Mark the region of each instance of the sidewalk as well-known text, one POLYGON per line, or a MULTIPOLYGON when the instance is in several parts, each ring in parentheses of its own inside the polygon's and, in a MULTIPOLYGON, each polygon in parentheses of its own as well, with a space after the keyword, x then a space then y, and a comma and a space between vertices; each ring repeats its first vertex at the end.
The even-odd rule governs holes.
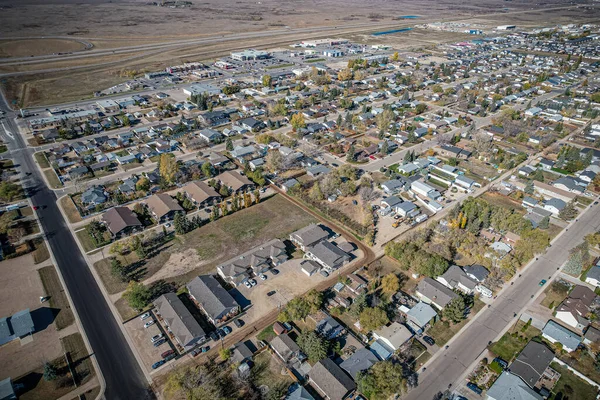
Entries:
POLYGON ((88 391, 100 385, 97 376, 95 376, 83 385, 79 387, 65 395, 56 400, 70 400, 77 399, 79 395, 83 394, 88 391))

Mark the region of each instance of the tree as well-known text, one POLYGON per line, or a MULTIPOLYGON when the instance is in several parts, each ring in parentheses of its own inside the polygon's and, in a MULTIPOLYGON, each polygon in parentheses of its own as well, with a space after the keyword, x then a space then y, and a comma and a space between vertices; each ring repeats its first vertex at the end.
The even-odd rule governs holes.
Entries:
POLYGON ((352 144, 349 149, 347 153, 346 158, 348 162, 352 162, 356 161, 356 153, 355 146, 352 144))
POLYGON ((123 296, 131 307, 136 310, 140 310, 146 307, 150 300, 150 290, 146 286, 139 282, 131 281, 128 286, 123 296))
POLYGON ((402 365, 388 360, 376 363, 369 369, 365 372, 360 372, 357 377, 358 390, 372 400, 386 400, 397 394, 402 395, 406 389, 406 382, 402 365))
POLYGON ((309 315, 311 307, 309 303, 308 303, 302 298, 297 297, 291 300, 286 306, 283 311, 279 314, 278 319, 283 322, 301 319, 305 319, 309 315))
POLYGON ((271 87, 272 83, 272 77, 269 75, 265 75, 262 77, 262 81, 263 87, 271 87))
POLYGON ((370 331, 378 329, 390 322, 386 312, 382 309, 378 307, 374 308, 366 308, 360 313, 359 320, 362 328, 366 331, 370 331))
POLYGON ((223 361, 225 361, 229 360, 232 354, 232 353, 231 349, 227 348, 221 348, 219 351, 219 355, 223 361))
POLYGON ((391 58, 391 61, 398 61, 399 57, 399 56, 398 52, 394 52, 391 58))
POLYGON ((550 220, 548 216, 547 216, 543 218, 538 225, 539 228, 544 230, 549 228, 549 226, 550 220))
POLYGON ((293 115, 292 116, 290 122, 291 125, 294 131, 296 131, 299 129, 306 127, 305 119, 303 114, 301 113, 297 113, 293 115))
POLYGON ((21 193, 21 188, 20 186, 8 181, 2 181, 0 184, 0 199, 7 202, 10 202, 17 198, 21 193))
POLYGON ((120 261, 120 260, 115 257, 111 259, 111 274, 119 279, 123 282, 126 282, 128 278, 125 269, 120 261))
POLYGON ((421 103, 416 106, 415 110, 417 114, 421 114, 427 110, 427 104, 423 103, 421 103))
POLYGON ((147 192, 150 188, 150 181, 147 177, 143 176, 136 182, 136 188, 137 190, 147 192))
POLYGON ((307 330, 300 335, 297 340, 298 345, 303 352, 307 355, 311 363, 315 363, 327 357, 328 349, 329 346, 326 340, 319 336, 316 332, 311 330, 307 330))
POLYGON ((442 311, 444 318, 445 318, 455 323, 457 323, 464 319, 465 319, 465 309, 466 307, 464 299, 460 296, 451 300, 442 311))
POLYGON ((391 296, 400 290, 400 281, 397 275, 393 273, 391 273, 383 277, 381 287, 382 285, 382 292, 387 295, 391 296))
POLYGON ((234 149, 233 143, 231 138, 229 136, 226 140, 226 150, 229 151, 233 151, 234 149))
POLYGON ((574 206, 573 202, 569 202, 559 213, 559 217, 564 220, 570 220, 574 218, 578 215, 578 211, 576 207, 574 206))
POLYGON ((260 195, 260 191, 257 189, 255 189, 255 191, 253 193, 255 201, 255 205, 256 204, 260 203, 261 198, 260 195))
POLYGON ((321 307, 323 303, 323 293, 314 289, 311 289, 304 297, 304 299, 307 303, 309 305, 310 313, 314 313, 318 311, 321 307))
POLYGON ((353 71, 351 69, 347 68, 346 68, 339 71, 337 77, 339 81, 346 82, 352 79, 353 75, 353 71))
POLYGON ((348 313, 354 318, 359 318, 363 310, 367 307, 368 307, 366 294, 362 293, 354 299, 350 307, 349 308, 348 313))
POLYGON ((205 177, 210 178, 214 176, 215 172, 214 168, 210 162, 205 162, 202 166, 201 168, 202 172, 205 177))
POLYGON ((45 362, 44 365, 43 376, 44 380, 48 382, 55 381, 58 377, 58 371, 56 367, 51 363, 49 362, 45 362))
POLYGON ((177 161, 173 155, 168 153, 160 155, 159 162, 159 173, 162 179, 170 186, 175 182, 175 178, 178 171, 177 161))

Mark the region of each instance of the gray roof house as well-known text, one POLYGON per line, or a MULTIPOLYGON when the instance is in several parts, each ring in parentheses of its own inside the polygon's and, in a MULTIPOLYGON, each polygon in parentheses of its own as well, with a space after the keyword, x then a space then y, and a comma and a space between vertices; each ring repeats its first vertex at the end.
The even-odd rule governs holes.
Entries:
POLYGON ((600 286, 600 267, 599 265, 595 265, 587 272, 585 282, 591 284, 595 286, 600 286))
POLYGON ((103 189, 99 186, 93 186, 84 191, 81 195, 81 201, 83 204, 96 205, 101 204, 107 201, 107 197, 103 189))
POLYGON ((324 337, 331 340, 338 336, 344 331, 344 327, 331 316, 327 316, 327 317, 318 322, 316 326, 315 331, 319 333, 324 337))
POLYGON ((312 246, 306 247, 306 255, 318 263, 327 270, 334 270, 339 268, 350 261, 350 255, 331 243, 323 240, 312 246))
POLYGON ((467 294, 472 294, 477 286, 477 282, 469 277, 463 270, 462 268, 456 265, 452 265, 443 275, 437 277, 436 280, 451 289, 457 289, 467 294))
POLYGON ((285 398, 285 400, 314 400, 314 398, 303 386, 297 385, 297 387, 290 392, 285 398))
POLYGON ((204 331, 198 323, 191 313, 175 293, 167 293, 157 298, 154 303, 158 312, 163 318, 164 323, 175 337, 177 341, 186 351, 191 349, 204 340, 206 335, 204 331))
POLYGON ((329 237, 329 233, 323 229, 320 225, 315 224, 311 224, 294 232, 290 234, 290 240, 304 251, 307 247, 312 246, 325 239, 329 237))
POLYGON ((240 306, 235 300, 221 285, 212 275, 203 275, 195 278, 190 282, 186 286, 190 295, 198 305, 200 309, 204 311, 210 322, 216 325, 227 320, 233 316, 237 315, 240 310, 240 306))
POLYGON ((458 297, 458 294, 454 293, 452 290, 432 278, 426 277, 417 285, 416 292, 417 296, 425 303, 432 304, 439 309, 443 309, 451 300, 458 297))
POLYGON ((271 348, 284 362, 288 361, 299 354, 300 350, 299 346, 297 345, 295 341, 291 339, 287 333, 283 333, 270 340, 269 344, 271 348))
POLYGON ((554 357, 554 353, 545 345, 534 341, 530 341, 515 360, 509 367, 511 373, 518 376, 532 388, 534 387, 550 364, 554 357))
POLYGON ((480 283, 485 281, 485 280, 489 274, 489 270, 488 270, 483 266, 478 264, 474 264, 472 265, 463 267, 464 272, 472 279, 480 283))
POLYGON ((325 399, 332 400, 341 400, 347 397, 350 392, 356 389, 356 385, 348 375, 337 365, 331 359, 327 358, 314 365, 309 374, 309 381, 325 399))
POLYGON ((408 311, 406 315, 407 317, 407 324, 414 330, 419 333, 429 324, 431 320, 436 318, 437 314, 435 310, 428 304, 423 302, 419 302, 408 311))
POLYGON ((29 309, 25 309, 16 313, 11 316, 2 318, 0 320, 0 346, 11 341, 32 334, 36 330, 29 309))
POLYGON ((517 376, 505 371, 500 376, 494 383, 491 388, 486 392, 487 400, 542 400, 542 397, 534 391, 517 376))
POLYGON ((209 142, 213 142, 213 143, 220 140, 223 136, 221 133, 215 130, 211 129, 204 129, 199 132, 199 136, 208 141, 209 142))
POLYGON ((568 352, 572 352, 578 347, 581 342, 581 337, 577 334, 573 332, 552 320, 549 320, 545 326, 542 331, 542 336, 548 340, 552 343, 562 343, 563 349, 568 352))
POLYGON ((372 367, 376 363, 379 361, 379 360, 375 354, 366 348, 362 348, 357 350, 354 354, 342 362, 339 366, 343 369, 356 381, 358 373, 365 371, 372 367))

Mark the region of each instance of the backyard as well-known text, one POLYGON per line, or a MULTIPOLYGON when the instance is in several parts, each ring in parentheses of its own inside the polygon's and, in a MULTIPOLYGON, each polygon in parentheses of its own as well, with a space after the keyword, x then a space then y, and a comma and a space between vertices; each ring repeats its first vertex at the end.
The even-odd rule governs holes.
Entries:
POLYGON ((510 363, 521 351, 533 337, 540 335, 541 331, 532 326, 524 327, 528 324, 519 320, 516 326, 512 327, 510 331, 506 333, 496 342, 491 344, 489 348, 495 355, 510 363))
POLYGON ((555 362, 553 362, 550 366, 562 375, 553 389, 550 399, 555 400, 565 399, 572 400, 583 400, 596 398, 598 389, 579 378, 565 367, 562 366, 555 362))

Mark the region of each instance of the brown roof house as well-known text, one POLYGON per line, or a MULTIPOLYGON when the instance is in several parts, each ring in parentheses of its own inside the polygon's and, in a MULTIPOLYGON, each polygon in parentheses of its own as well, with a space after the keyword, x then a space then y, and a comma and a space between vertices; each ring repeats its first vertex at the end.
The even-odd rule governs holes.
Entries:
POLYGON ((221 184, 226 186, 229 190, 236 193, 240 192, 244 192, 248 190, 252 190, 254 187, 254 183, 247 178, 246 176, 242 175, 238 172, 230 171, 226 171, 216 177, 216 178, 221 184))
POLYGON ((341 400, 347 397, 350 393, 356 389, 356 385, 347 373, 332 361, 329 357, 320 361, 310 370, 309 377, 309 382, 325 399, 332 400, 341 400))
POLYGON ((194 181, 184 186, 183 189, 188 197, 195 205, 200 206, 211 205, 221 197, 219 193, 217 192, 210 186, 206 182, 200 181, 194 181))
POLYGON ((161 193, 150 196, 146 201, 147 206, 155 218, 157 219, 159 223, 172 219, 177 212, 184 212, 183 208, 169 195, 164 193, 161 193))
POLYGON ((182 346, 186 352, 205 340, 206 334, 191 313, 175 293, 166 293, 154 301, 158 313, 162 318, 169 332, 172 333, 178 343, 182 346))
POLYGON ((103 214, 102 219, 114 237, 124 234, 128 234, 142 227, 142 223, 138 219, 136 213, 127 207, 114 207, 103 214))
POLYGON ((319 225, 315 224, 311 224, 294 232, 290 236, 290 240, 302 250, 305 251, 308 247, 316 245, 319 242, 328 238, 330 234, 319 225))
POLYGON ((570 326, 582 331, 583 331, 590 323, 586 316, 591 312, 590 307, 595 300, 596 296, 594 292, 586 286, 578 285, 573 289, 569 295, 560 305, 556 310, 556 318, 570 326))

